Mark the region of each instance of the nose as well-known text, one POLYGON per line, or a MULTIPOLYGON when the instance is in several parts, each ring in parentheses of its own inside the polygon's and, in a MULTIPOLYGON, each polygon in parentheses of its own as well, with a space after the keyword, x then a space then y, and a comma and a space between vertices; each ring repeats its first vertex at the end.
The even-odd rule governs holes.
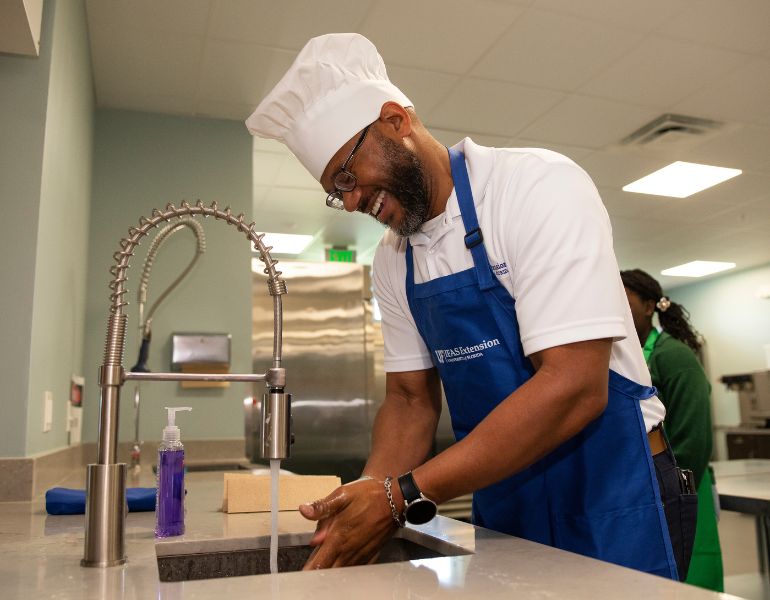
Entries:
POLYGON ((348 212, 355 212, 358 208, 361 200, 361 196, 362 192, 359 186, 357 186, 349 192, 344 192, 342 193, 344 209, 348 212))

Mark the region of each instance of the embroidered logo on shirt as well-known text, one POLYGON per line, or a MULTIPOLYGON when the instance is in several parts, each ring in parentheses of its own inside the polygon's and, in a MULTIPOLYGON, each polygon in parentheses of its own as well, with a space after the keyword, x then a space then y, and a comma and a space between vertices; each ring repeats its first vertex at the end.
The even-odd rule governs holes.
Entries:
POLYGON ((502 276, 509 273, 508 265, 504 262, 490 266, 497 277, 502 276))
POLYGON ((480 343, 472 346, 459 346, 452 348, 435 350, 436 356, 440 364, 471 360, 482 357, 484 354, 483 350, 500 345, 500 339, 496 338, 491 340, 484 340, 480 343))

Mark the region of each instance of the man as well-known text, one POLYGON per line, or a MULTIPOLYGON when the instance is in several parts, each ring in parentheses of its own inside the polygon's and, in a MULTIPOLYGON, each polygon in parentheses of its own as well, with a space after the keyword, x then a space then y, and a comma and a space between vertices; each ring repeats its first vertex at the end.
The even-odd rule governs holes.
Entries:
MULTIPOLYGON (((613 254, 609 218, 588 175, 566 158, 550 151, 484 148, 467 139, 448 151, 425 129, 408 98, 388 80, 383 61, 370 41, 357 34, 331 34, 310 40, 287 73, 246 121, 253 135, 282 140, 327 191, 327 206, 369 214, 387 227, 373 264, 375 291, 382 309, 387 395, 374 424, 373 449, 362 478, 299 510, 319 524, 311 542, 316 548, 305 568, 321 568, 370 562, 399 525, 426 522, 435 514, 435 504, 474 491, 473 515, 475 524, 674 579, 682 552, 671 545, 655 474, 660 461, 671 461, 658 428, 665 413, 650 384, 613 254), (441 408, 440 385, 444 387, 458 443, 427 461, 441 408)), ((678 494, 676 472, 667 471, 664 489, 678 494)))

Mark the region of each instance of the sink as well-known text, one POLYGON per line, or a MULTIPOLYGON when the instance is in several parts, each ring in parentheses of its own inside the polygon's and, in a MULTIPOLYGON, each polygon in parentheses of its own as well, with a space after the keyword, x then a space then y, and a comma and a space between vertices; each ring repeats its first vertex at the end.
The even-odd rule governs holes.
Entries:
MULTIPOLYGON (((269 574, 269 538, 261 537, 254 540, 260 547, 223 549, 218 541, 182 544, 176 546, 180 551, 161 555, 161 545, 156 546, 160 582, 172 582, 251 575, 269 574), (185 552, 179 546, 189 545, 194 552, 185 552)), ((403 529, 384 546, 376 563, 387 563, 471 554, 471 552, 461 547, 412 529, 403 529)), ((279 536, 278 565, 279 572, 300 571, 313 550, 307 543, 311 536, 279 536), (303 543, 291 543, 300 541, 297 537, 306 537, 303 543)))

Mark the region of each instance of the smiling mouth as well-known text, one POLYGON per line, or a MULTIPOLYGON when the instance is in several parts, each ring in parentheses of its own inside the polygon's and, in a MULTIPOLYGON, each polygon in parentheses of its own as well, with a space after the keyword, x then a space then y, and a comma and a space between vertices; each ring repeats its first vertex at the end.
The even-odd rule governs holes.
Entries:
POLYGON ((369 212, 373 217, 377 218, 378 215, 382 207, 385 194, 385 190, 381 190, 377 195, 371 210, 369 212))

